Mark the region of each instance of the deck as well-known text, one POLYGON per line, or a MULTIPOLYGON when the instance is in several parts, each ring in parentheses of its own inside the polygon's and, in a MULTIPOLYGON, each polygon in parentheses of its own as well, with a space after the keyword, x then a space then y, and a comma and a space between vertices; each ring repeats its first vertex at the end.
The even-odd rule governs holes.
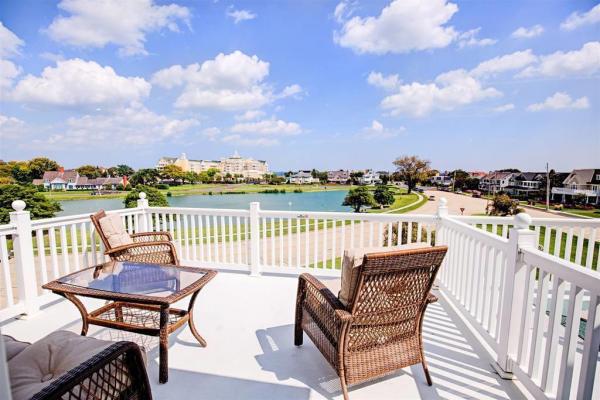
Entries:
MULTIPOLYGON (((286 399, 290 400, 342 399, 338 377, 306 336, 304 345, 298 348, 293 345, 293 325, 297 278, 288 276, 266 275, 254 278, 242 273, 220 272, 218 276, 203 289, 196 302, 195 316, 198 329, 208 342, 208 348, 199 347, 188 328, 182 328, 170 337, 169 359, 170 369, 169 383, 158 385, 158 356, 157 339, 91 326, 89 336, 111 340, 133 340, 146 347, 148 356, 148 371, 155 399, 203 398, 208 399, 286 399)), ((521 399, 523 395, 516 382, 500 379, 491 366, 491 358, 441 293, 440 301, 428 308, 423 328, 427 358, 434 383, 432 387, 427 386, 420 365, 404 369, 395 374, 368 384, 350 387, 350 399, 521 399)), ((34 341, 55 330, 62 329, 80 332, 80 314, 70 302, 58 300, 43 308, 38 314, 24 319, 6 320, 1 327, 3 333, 15 336, 23 340, 34 341)), ((94 306, 95 300, 86 300, 87 305, 94 306)))

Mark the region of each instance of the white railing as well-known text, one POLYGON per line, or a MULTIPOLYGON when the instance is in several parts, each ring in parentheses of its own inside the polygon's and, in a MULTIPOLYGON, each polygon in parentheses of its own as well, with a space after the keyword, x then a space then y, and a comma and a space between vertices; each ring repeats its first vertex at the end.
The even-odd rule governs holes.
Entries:
MULTIPOLYGON (((170 231, 183 264, 246 271, 254 275, 265 273, 296 274, 307 271, 316 275, 339 276, 344 250, 360 247, 398 247, 404 244, 416 242, 448 246, 449 250, 438 277, 441 293, 479 335, 496 361, 495 367, 504 376, 515 374, 536 398, 590 398, 594 388, 600 337, 600 275, 597 271, 600 220, 560 219, 532 219, 524 213, 516 217, 466 217, 448 216, 445 199, 441 199, 437 215, 278 211, 261 210, 258 203, 251 203, 249 210, 150 207, 143 194, 136 208, 109 211, 121 215, 128 232, 170 231), (581 340, 577 332, 585 323, 585 334, 581 340), (558 258, 570 253, 573 262, 558 258)), ((31 221, 23 202, 15 201, 9 224, 0 227, 0 320, 21 314, 34 314, 43 303, 54 298, 40 289, 43 283, 73 271, 105 261, 104 251, 87 214, 31 221)))

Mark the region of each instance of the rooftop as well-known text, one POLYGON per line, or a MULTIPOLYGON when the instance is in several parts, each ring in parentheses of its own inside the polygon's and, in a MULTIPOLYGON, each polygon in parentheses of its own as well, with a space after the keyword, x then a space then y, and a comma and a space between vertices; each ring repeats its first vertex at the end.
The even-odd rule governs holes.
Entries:
MULTIPOLYGON (((162 385, 158 384, 158 339, 92 326, 87 335, 108 340, 133 340, 147 347, 149 376, 155 399, 182 399, 192 393, 202 393, 202 399, 228 399, 232 398, 306 400, 342 398, 338 376, 308 338, 300 348, 293 345, 293 328, 297 277, 266 275, 256 278, 241 273, 221 272, 200 293, 195 306, 196 327, 209 344, 206 348, 200 348, 187 327, 170 336, 169 362, 170 368, 169 383, 162 385)), ((514 382, 500 379, 491 366, 492 358, 479 343, 450 305, 440 295, 440 301, 427 309, 424 325, 425 348, 434 384, 427 387, 420 364, 406 369, 383 379, 349 388, 351 400, 399 398, 394 394, 403 393, 402 398, 444 399, 459 398, 500 399, 518 399, 523 397, 514 382)), ((79 333, 82 319, 75 307, 69 302, 60 300, 44 308, 37 314, 25 320, 10 320, 2 326, 2 332, 26 341, 34 341, 55 330, 64 329, 79 333)), ((86 305, 97 306, 97 300, 83 299, 86 305)), ((186 298, 180 306, 184 308, 188 305, 186 298)))

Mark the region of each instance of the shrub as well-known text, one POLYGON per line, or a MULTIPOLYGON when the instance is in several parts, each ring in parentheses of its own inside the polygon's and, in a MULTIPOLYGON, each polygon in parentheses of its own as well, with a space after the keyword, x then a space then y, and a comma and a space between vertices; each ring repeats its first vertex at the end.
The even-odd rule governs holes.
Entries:
POLYGON ((374 194, 374 198, 376 202, 382 206, 387 206, 394 203, 395 200, 393 192, 385 185, 380 185, 375 188, 374 194))
POLYGON ((172 197, 172 194, 169 190, 166 194, 167 197, 172 197))
POLYGON ((9 213, 13 211, 12 204, 13 200, 23 200, 26 204, 26 211, 30 211, 32 219, 54 217, 56 212, 62 211, 60 205, 57 201, 46 198, 34 185, 29 185, 7 184, 9 185, 0 185, 0 224, 5 224, 9 222, 9 213))
POLYGON ((165 196, 156 188, 144 185, 137 185, 134 190, 130 191, 125 198, 123 202, 126 208, 133 208, 137 207, 137 201, 139 198, 140 191, 146 193, 146 197, 150 206, 161 207, 165 207, 169 205, 167 200, 165 196))
POLYGON ((301 189, 294 189, 294 191, 292 192, 297 193, 301 193, 304 191, 301 189))
POLYGON ((524 211, 519 206, 519 201, 511 199, 508 195, 504 194, 498 194, 494 196, 494 197, 488 211, 490 215, 497 215, 501 216, 514 215, 524 211))
POLYGON ((346 196, 342 204, 344 206, 349 206, 353 208, 355 212, 360 212, 361 208, 365 206, 374 206, 375 202, 372 195, 366 187, 361 186, 350 190, 346 196))
POLYGON ((156 188, 160 190, 167 190, 171 187, 167 184, 161 183, 156 185, 156 188))

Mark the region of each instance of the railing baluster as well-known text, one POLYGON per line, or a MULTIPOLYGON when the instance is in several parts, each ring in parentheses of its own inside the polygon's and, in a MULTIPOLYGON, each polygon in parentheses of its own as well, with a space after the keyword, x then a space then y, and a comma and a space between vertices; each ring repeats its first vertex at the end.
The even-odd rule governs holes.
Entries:
POLYGON ((242 234, 241 221, 241 217, 237 216, 236 219, 237 240, 237 262, 238 264, 242 264, 242 234))
POLYGON ((279 224, 279 266, 283 268, 284 258, 284 222, 283 218, 278 218, 279 224))
POLYGON ((192 252, 192 258, 195 262, 197 259, 197 241, 196 220, 196 216, 194 215, 190 215, 190 230, 191 244, 190 244, 192 252))
MULTIPOLYGON (((591 228, 590 233, 590 237, 588 241, 587 254, 585 265, 587 267, 591 268, 592 266, 593 259, 595 250, 596 239, 596 235, 597 229, 591 228)), ((599 256, 599 263, 600 261, 600 254, 599 256)))
POLYGON ((12 284, 11 273, 8 255, 9 254, 8 250, 6 236, 1 234, 0 239, 0 257, 3 274, 4 288, 6 295, 6 301, 8 306, 12 306, 14 303, 14 297, 12 288, 12 284))
POLYGON ((80 263, 78 247, 77 230, 77 225, 73 223, 70 227, 71 241, 71 247, 74 263, 74 268, 76 271, 80 269, 81 266, 80 263))
POLYGON ((600 296, 597 294, 591 294, 589 302, 588 315, 584 338, 581 367, 579 376, 577 400, 591 399, 592 397, 595 383, 598 354, 598 350, 600 346, 600 296))
POLYGON ((288 252, 287 265, 288 267, 292 267, 292 254, 293 256, 292 247, 292 220, 289 216, 287 219, 287 240, 288 252))
POLYGON ((63 270, 66 275, 70 272, 70 267, 68 247, 67 237, 66 230, 66 226, 61 224, 60 229, 61 252, 61 256, 63 261, 63 270))

